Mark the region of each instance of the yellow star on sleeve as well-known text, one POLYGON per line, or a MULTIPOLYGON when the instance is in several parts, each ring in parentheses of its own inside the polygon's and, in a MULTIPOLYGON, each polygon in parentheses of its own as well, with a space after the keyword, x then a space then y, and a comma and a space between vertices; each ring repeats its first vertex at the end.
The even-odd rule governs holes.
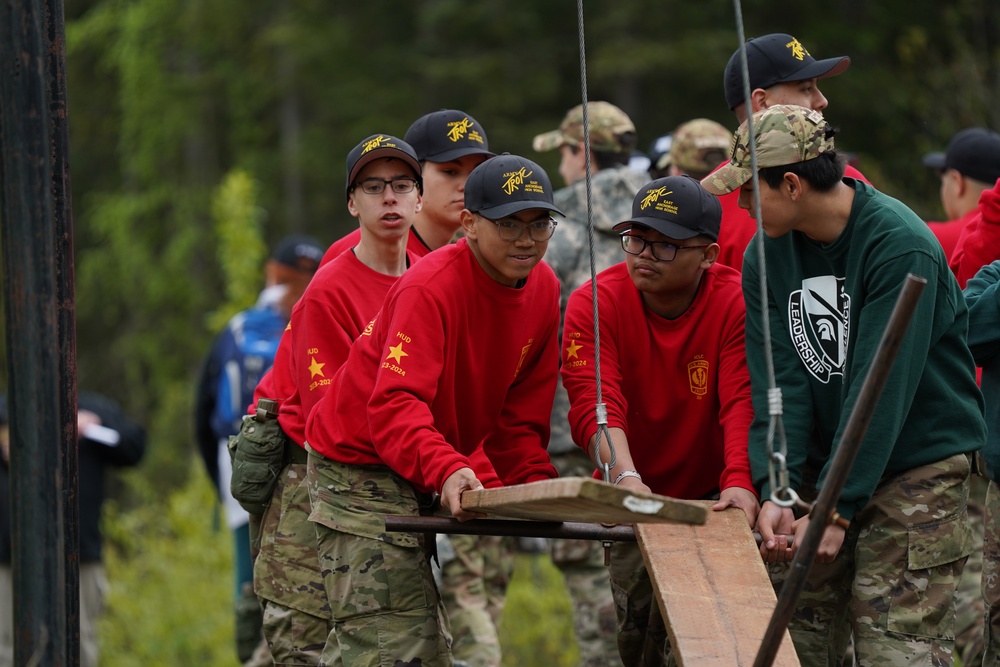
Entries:
POLYGON ((401 362, 402 357, 409 356, 402 348, 403 343, 401 341, 398 345, 389 347, 390 352, 385 359, 394 359, 397 363, 401 362))
POLYGON ((578 352, 583 346, 579 344, 574 340, 570 344, 566 349, 567 354, 566 359, 574 358, 578 358, 578 352))
POLYGON ((314 378, 318 375, 324 377, 323 368, 327 363, 318 363, 314 356, 310 358, 312 363, 307 367, 310 372, 310 378, 314 378))

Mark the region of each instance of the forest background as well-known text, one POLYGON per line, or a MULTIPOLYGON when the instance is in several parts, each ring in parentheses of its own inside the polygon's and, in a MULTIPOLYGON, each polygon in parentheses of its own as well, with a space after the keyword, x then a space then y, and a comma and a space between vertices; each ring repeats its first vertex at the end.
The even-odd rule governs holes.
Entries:
MULTIPOLYGON (((492 150, 523 154, 539 162, 557 182, 557 154, 533 154, 531 137, 556 127, 567 109, 581 101, 577 4, 569 0, 526 2, 443 0, 344 2, 340 0, 66 0, 65 5, 80 387, 110 394, 150 430, 150 448, 142 467, 118 478, 106 519, 109 565, 115 588, 104 630, 107 664, 232 664, 228 532, 220 526, 208 484, 193 445, 192 400, 196 374, 211 339, 232 313, 251 304, 260 288, 267 245, 289 232, 308 232, 328 244, 355 227, 344 206, 344 157, 359 140, 378 131, 402 136, 415 117, 440 108, 465 109, 486 128, 492 150)), ((840 129, 838 141, 874 185, 908 204, 927 220, 942 219, 937 175, 920 164, 923 153, 942 149, 956 130, 975 125, 1000 130, 1000 5, 994 0, 906 0, 799 2, 748 0, 741 5, 747 35, 790 32, 817 58, 850 55, 853 64, 844 75, 821 82, 831 104, 825 115, 840 129)), ((738 44, 733 4, 722 0, 585 1, 588 97, 613 102, 630 114, 643 147, 689 118, 708 117, 736 129, 722 94, 722 69, 738 44)), ((543 562, 532 560, 525 572, 546 585, 511 597, 526 627, 507 631, 508 664, 573 664, 564 646, 568 608, 559 591, 547 600, 547 585, 559 586, 543 562), (534 642, 519 659, 518 642, 534 642)), ((6 389, 8 368, 0 366, 0 390, 6 389)))

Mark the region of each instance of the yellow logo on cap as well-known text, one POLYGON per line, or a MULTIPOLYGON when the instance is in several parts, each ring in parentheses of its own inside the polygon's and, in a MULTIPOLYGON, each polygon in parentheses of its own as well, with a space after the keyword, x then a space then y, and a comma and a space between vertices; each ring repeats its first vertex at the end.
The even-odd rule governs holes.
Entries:
POLYGON ((669 195, 673 194, 673 191, 665 191, 665 186, 661 186, 660 188, 648 190, 640 206, 643 211, 653 205, 656 210, 666 212, 672 214, 677 214, 678 208, 671 200, 666 200, 660 201, 661 197, 665 198, 669 195))
POLYGON ((504 176, 507 180, 504 182, 502 187, 505 194, 510 195, 517 190, 523 185, 525 180, 533 174, 533 171, 528 172, 524 166, 517 171, 505 173, 504 176))
POLYGON ((390 142, 389 138, 383 135, 380 135, 370 140, 365 143, 361 152, 362 156, 366 153, 381 147, 395 147, 395 144, 390 142))
POLYGON ((805 56, 812 56, 799 41, 794 37, 791 42, 788 43, 784 46, 791 49, 791 56, 803 62, 805 56))
POLYGON ((641 204, 641 208, 643 210, 656 203, 661 196, 664 197, 673 193, 670 191, 665 191, 665 186, 664 186, 654 190, 648 190, 641 204))
POLYGON ((472 124, 470 120, 466 117, 459 121, 451 122, 447 124, 448 128, 447 134, 447 138, 453 142, 456 142, 465 136, 469 131, 472 124))

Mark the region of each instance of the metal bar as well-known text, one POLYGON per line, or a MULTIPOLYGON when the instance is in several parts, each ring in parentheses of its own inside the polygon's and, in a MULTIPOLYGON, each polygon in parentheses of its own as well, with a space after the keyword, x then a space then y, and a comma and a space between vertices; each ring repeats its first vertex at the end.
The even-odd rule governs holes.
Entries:
POLYGON ((9 376, 12 549, 14 608, 14 664, 68 665, 67 651, 62 496, 60 477, 60 400, 55 281, 53 265, 54 239, 48 91, 46 84, 46 47, 42 27, 45 19, 41 2, 19 1, 0 4, 0 219, 0 239, 3 249, 9 376))
POLYGON ((829 472, 810 515, 810 519, 803 541, 792 562, 789 575, 783 585, 774 611, 754 663, 754 667, 770 667, 773 662, 806 582, 825 530, 834 515, 837 501, 842 491, 874 412, 919 299, 926 285, 926 279, 909 274, 906 279, 855 403, 834 456, 829 472))
POLYGON ((631 525, 604 526, 600 524, 580 522, 549 522, 518 520, 490 519, 477 519, 461 522, 451 517, 385 515, 386 530, 396 532, 422 532, 431 533, 539 537, 550 538, 629 542, 637 542, 634 531, 631 525))

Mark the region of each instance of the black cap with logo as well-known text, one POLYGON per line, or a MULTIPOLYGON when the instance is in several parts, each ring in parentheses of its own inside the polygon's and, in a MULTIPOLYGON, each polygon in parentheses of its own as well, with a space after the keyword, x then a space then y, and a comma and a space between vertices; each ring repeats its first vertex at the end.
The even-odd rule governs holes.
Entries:
POLYGON ((422 188, 421 165, 416 153, 409 144, 395 137, 385 134, 375 134, 362 141, 348 154, 346 162, 346 171, 347 175, 346 190, 349 195, 358 174, 368 163, 381 158, 393 158, 401 160, 413 170, 419 188, 422 188))
POLYGON ((494 156, 489 150, 487 135, 481 125, 470 115, 462 111, 446 109, 424 115, 416 120, 407 131, 403 139, 413 147, 419 159, 437 163, 452 161, 467 155, 479 155, 494 156))
POLYGON ((633 201, 631 218, 615 225, 612 230, 621 232, 636 224, 646 226, 672 239, 683 240, 703 235, 717 242, 721 223, 722 211, 719 198, 708 193, 698 181, 686 175, 657 179, 640 188, 633 201))
POLYGON ((553 202, 553 190, 547 174, 537 163, 520 156, 504 153, 484 161, 471 172, 465 185, 465 208, 492 220, 497 220, 528 209, 542 209, 565 215, 553 202))
MULTIPOLYGON (((824 78, 842 74, 851 63, 849 56, 815 60, 796 38, 788 34, 775 33, 750 39, 745 43, 750 90, 768 88, 776 84, 803 81, 814 78, 824 78)), ((745 101, 742 73, 740 49, 736 49, 724 71, 724 88, 727 104, 731 110, 745 101)))

